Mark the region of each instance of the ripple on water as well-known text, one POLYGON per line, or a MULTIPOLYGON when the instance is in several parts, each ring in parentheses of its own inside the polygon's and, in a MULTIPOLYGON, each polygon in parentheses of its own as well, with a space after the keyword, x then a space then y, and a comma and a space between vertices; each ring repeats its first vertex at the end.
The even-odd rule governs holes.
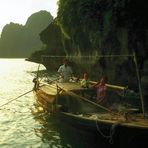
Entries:
MULTIPOLYGON (((38 114, 37 116, 32 113, 31 109, 34 105, 33 93, 29 93, 24 96, 0 108, 0 143, 0 147, 5 148, 31 148, 69 148, 71 147, 68 141, 65 142, 64 139, 59 132, 54 121, 47 121, 45 116, 42 114, 38 114)), ((38 64, 28 62, 23 59, 0 59, 0 70, 1 68, 0 75, 1 75, 0 80, 0 89, 1 87, 0 96, 0 106, 14 99, 32 89, 33 85, 32 80, 36 74, 31 72, 38 70, 38 64)), ((41 66, 40 69, 46 69, 41 66)))
MULTIPOLYGON (((75 129, 71 129, 59 122, 53 119, 48 115, 31 110, 34 106, 35 101, 32 92, 25 95, 25 96, 21 96, 22 95, 29 91, 34 87, 32 81, 36 74, 37 73, 32 73, 38 69, 38 64, 28 62, 23 59, 0 59, 0 89, 1 87, 0 94, 0 106, 14 99, 12 102, 0 108, 0 148, 58 148, 70 148, 74 147, 81 148, 83 147, 86 148, 86 144, 83 144, 81 138, 84 136, 79 137, 77 133, 79 133, 75 129), (19 96, 21 97, 15 100, 19 96)), ((43 69, 45 67, 39 67, 43 69)), ((87 147, 88 148, 88 144, 87 147)))

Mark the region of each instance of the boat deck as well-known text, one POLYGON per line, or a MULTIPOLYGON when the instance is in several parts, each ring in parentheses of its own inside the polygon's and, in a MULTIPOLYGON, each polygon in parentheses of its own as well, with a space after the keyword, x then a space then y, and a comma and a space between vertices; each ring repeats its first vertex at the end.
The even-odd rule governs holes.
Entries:
POLYGON ((59 85, 57 86, 64 90, 69 91, 81 90, 85 90, 88 88, 85 88, 81 87, 80 83, 74 82, 68 83, 70 82, 66 83, 60 83, 56 84, 59 85))
POLYGON ((57 93, 57 87, 62 89, 66 91, 71 91, 80 90, 84 91, 82 90, 86 90, 89 88, 85 88, 81 87, 80 83, 74 82, 70 82, 72 83, 69 82, 67 83, 60 83, 46 84, 45 85, 42 83, 41 82, 42 87, 41 85, 40 90, 41 90, 47 93, 48 94, 53 95, 51 94, 56 95, 57 93))
POLYGON ((49 84, 44 85, 42 82, 41 85, 39 88, 39 90, 44 92, 49 95, 55 96, 57 93, 57 91, 56 86, 57 88, 56 84, 52 84, 48 85, 49 84))

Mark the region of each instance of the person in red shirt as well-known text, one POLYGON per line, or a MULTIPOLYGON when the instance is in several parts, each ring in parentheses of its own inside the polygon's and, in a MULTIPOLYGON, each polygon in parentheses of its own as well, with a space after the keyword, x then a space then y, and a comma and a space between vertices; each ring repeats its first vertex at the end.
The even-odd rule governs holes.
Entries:
POLYGON ((96 96, 96 101, 98 104, 103 103, 106 99, 106 84, 105 86, 107 79, 105 76, 103 76, 100 81, 96 84, 93 86, 96 88, 97 98, 96 96))

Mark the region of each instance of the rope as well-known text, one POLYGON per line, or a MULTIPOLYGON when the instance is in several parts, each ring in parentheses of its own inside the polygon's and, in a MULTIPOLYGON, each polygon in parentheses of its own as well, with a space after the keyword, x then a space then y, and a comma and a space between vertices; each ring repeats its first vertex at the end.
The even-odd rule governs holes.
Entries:
POLYGON ((22 94, 19 96, 11 100, 6 103, 4 103, 4 104, 0 106, 0 108, 6 105, 15 100, 16 100, 21 97, 33 91, 33 89, 29 91, 24 93, 25 94, 22 94))
MULTIPOLYGON (((133 57, 133 55, 129 54, 125 54, 127 55, 104 55, 90 56, 81 56, 80 57, 84 58, 97 57, 95 58, 106 57, 133 57)), ((56 56, 52 55, 54 56, 50 55, 43 55, 40 57, 44 58, 42 57, 49 58, 56 58, 60 57, 63 58, 68 56, 56 56)), ((69 56, 69 57, 73 57, 76 58, 74 57, 78 58, 80 56, 69 56)))
POLYGON ((115 132, 115 128, 120 125, 119 124, 118 122, 113 124, 112 125, 110 129, 109 135, 105 135, 101 130, 97 121, 98 119, 97 115, 96 118, 97 116, 96 122, 96 126, 97 130, 100 134, 102 136, 107 139, 109 139, 109 143, 112 144, 113 144, 114 140, 113 142, 113 136, 115 132))

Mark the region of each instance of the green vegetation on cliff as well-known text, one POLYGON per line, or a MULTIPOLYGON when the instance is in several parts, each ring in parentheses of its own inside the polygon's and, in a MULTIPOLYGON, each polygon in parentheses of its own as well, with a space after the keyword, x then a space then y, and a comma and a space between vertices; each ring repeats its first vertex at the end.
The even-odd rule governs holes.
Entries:
MULTIPOLYGON (((104 55, 132 55, 135 51, 138 61, 138 67, 142 76, 144 64, 148 59, 147 57, 148 53, 147 49, 148 47, 147 41, 148 39, 147 28, 148 30, 148 16, 147 9, 143 1, 133 0, 122 0, 120 1, 116 0, 112 1, 100 0, 59 0, 58 14, 56 20, 43 31, 40 35, 42 41, 45 45, 44 50, 39 51, 32 55, 32 59, 35 54, 42 55, 40 54, 51 55, 57 55, 76 56, 80 59, 75 61, 81 61, 81 56, 87 55, 91 57, 95 56, 104 55), (58 31, 54 31, 55 27, 58 31)), ((99 67, 96 69, 96 74, 106 73, 110 78, 113 83, 115 82, 121 84, 132 86, 137 85, 136 72, 135 68, 134 59, 130 57, 122 57, 110 58, 101 58, 97 59, 95 64, 91 67, 99 67)), ((89 68, 89 72, 91 73, 92 69, 89 68)))

